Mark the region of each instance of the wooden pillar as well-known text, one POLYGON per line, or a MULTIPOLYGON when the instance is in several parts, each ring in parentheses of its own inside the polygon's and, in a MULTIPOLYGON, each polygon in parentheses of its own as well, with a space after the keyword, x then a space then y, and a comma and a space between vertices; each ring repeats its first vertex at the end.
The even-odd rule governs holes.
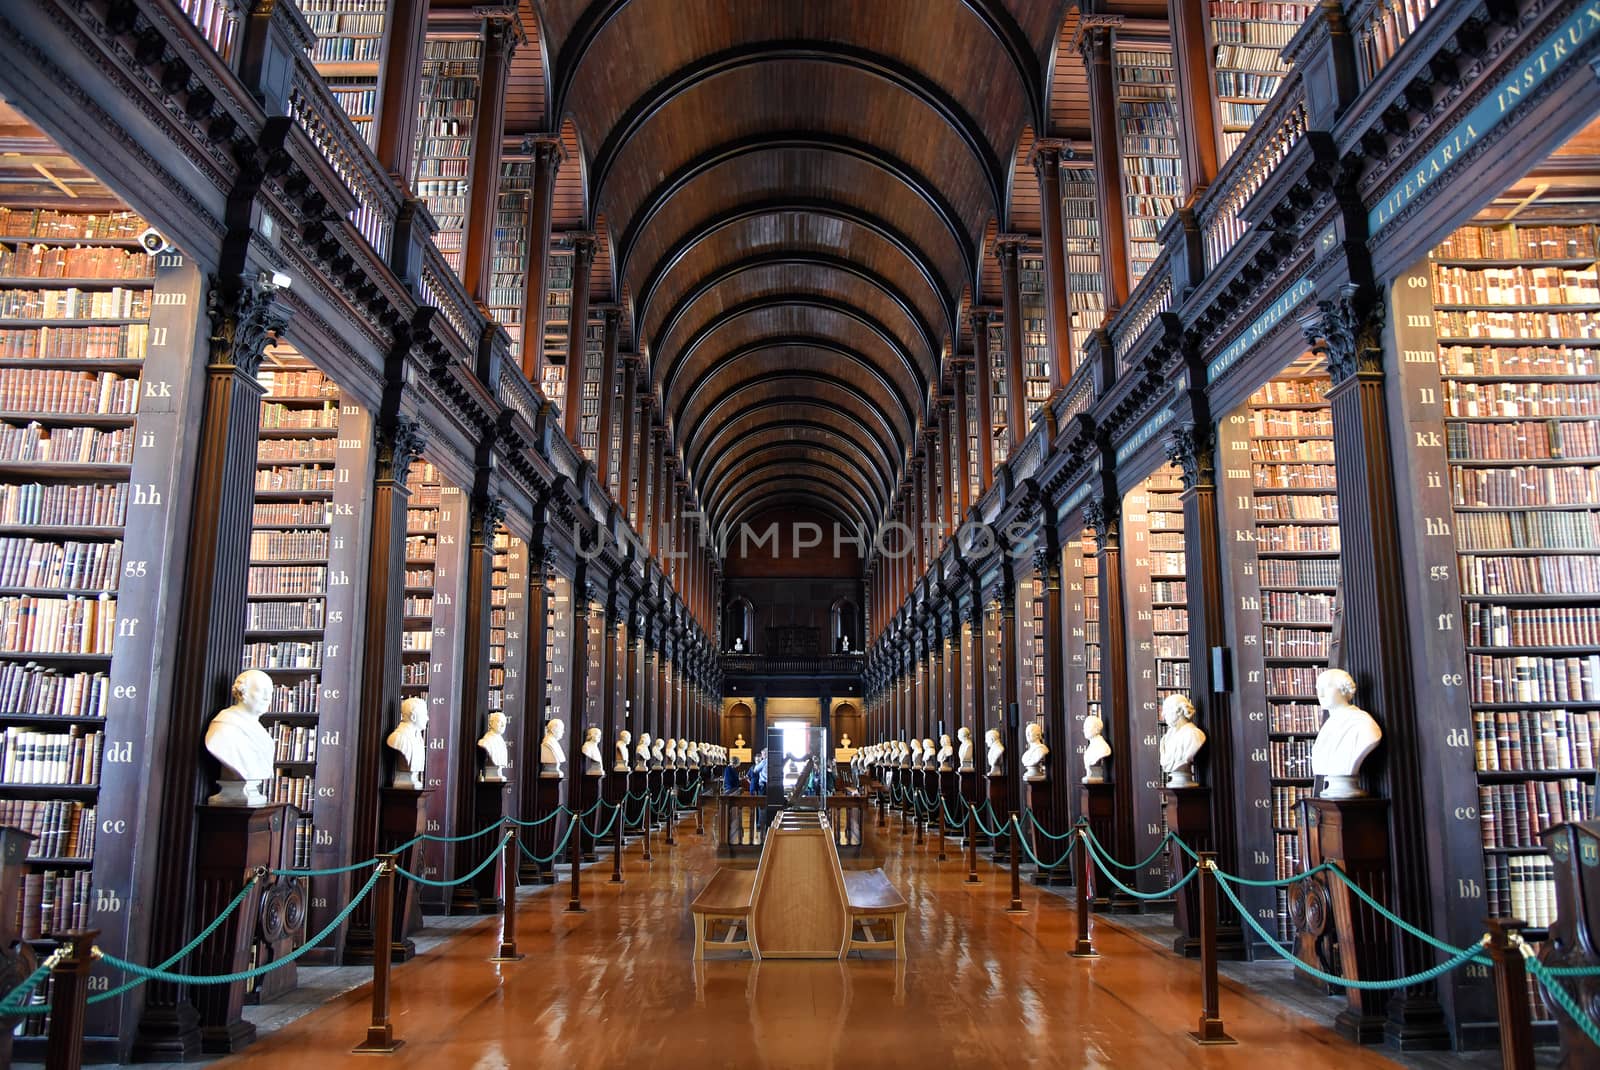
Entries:
MULTIPOLYGON (((1065 617, 1062 594, 1061 551, 1053 535, 1053 524, 1046 522, 1046 546, 1035 553, 1035 573, 1041 578, 1045 605, 1043 610, 1044 680, 1043 703, 1047 740, 1055 759, 1047 767, 1049 808, 1042 818, 1053 832, 1070 826, 1070 788, 1077 768, 1073 720, 1068 716, 1063 667, 1065 617)), ((1046 501, 1043 511, 1047 517, 1054 517, 1054 507, 1046 501)))
POLYGON ((647 554, 653 556, 654 545, 650 527, 650 518, 654 507, 655 461, 659 430, 654 424, 651 400, 643 399, 641 403, 638 434, 640 446, 639 473, 639 488, 634 529, 643 543, 647 554))
POLYGON ((954 364, 955 416, 955 436, 958 447, 953 453, 957 467, 956 494, 957 513, 956 524, 957 532, 965 522, 970 505, 970 475, 967 464, 970 433, 968 367, 967 361, 958 359, 954 364))
POLYGON ((529 209, 528 255, 524 285, 523 335, 520 357, 524 377, 537 384, 543 380, 543 345, 547 312, 547 295, 553 197, 559 167, 564 155, 559 136, 543 135, 525 140, 526 149, 533 157, 532 187, 529 209))
POLYGON ((1183 206, 1191 206, 1216 177, 1219 166, 1220 143, 1213 100, 1216 91, 1211 79, 1211 66, 1203 6, 1187 0, 1168 0, 1168 21, 1171 28, 1182 159, 1183 206))
POLYGON ((1122 22, 1121 16, 1093 15, 1081 17, 1077 43, 1084 60, 1088 83, 1090 128, 1094 157, 1107 316, 1111 316, 1126 303, 1131 289, 1126 224, 1122 198, 1123 182, 1119 134, 1117 126, 1118 98, 1113 71, 1112 30, 1122 22))
MULTIPOLYGON (((548 675, 546 651, 550 589, 546 576, 544 543, 545 527, 539 516, 543 506, 536 502, 533 536, 529 543, 528 564, 529 587, 527 633, 528 652, 524 689, 532 695, 535 688, 543 693, 548 675)), ((542 700, 531 700, 527 705, 529 713, 524 723, 516 727, 518 750, 516 757, 516 813, 521 820, 533 820, 540 816, 538 806, 539 764, 544 706, 542 700)), ((521 869, 529 869, 525 857, 521 869)))
POLYGON ((1113 754, 1123 756, 1112 763, 1113 791, 1113 856, 1121 861, 1134 857, 1134 796, 1136 788, 1131 759, 1136 744, 1128 698, 1127 654, 1120 544, 1120 500, 1112 493, 1101 499, 1090 499, 1084 506, 1084 527, 1093 531, 1097 544, 1097 563, 1100 609, 1102 712, 1112 731, 1113 754))
POLYGON ((1007 423, 1008 459, 1015 457, 1027 432, 1027 403, 1022 360, 1022 326, 1020 300, 1019 262, 1022 240, 1019 236, 1001 235, 995 242, 995 256, 999 264, 1002 294, 1007 391, 1007 423))
POLYGON ((384 23, 384 30, 378 67, 375 153, 379 164, 409 196, 411 164, 415 143, 422 64, 429 0, 391 0, 384 23))
POLYGON ((991 486, 994 478, 992 379, 988 328, 992 312, 987 309, 978 309, 971 313, 971 328, 974 336, 975 370, 978 386, 978 451, 980 462, 980 497, 991 486))
POLYGON ((649 464, 649 492, 646 496, 645 509, 641 516, 649 556, 658 562, 660 519, 665 495, 666 443, 666 429, 660 426, 652 426, 649 437, 650 447, 647 456, 649 464))
MULTIPOLYGON (((1437 833, 1429 826, 1424 797, 1428 781, 1421 768, 1424 726, 1419 724, 1406 607, 1406 567, 1401 547, 1393 449, 1386 418, 1382 299, 1369 289, 1347 283, 1337 299, 1320 301, 1316 317, 1303 323, 1308 339, 1326 358, 1333 385, 1327 396, 1332 412, 1335 457, 1340 458, 1337 492, 1341 542, 1340 569, 1344 619, 1363 625, 1343 631, 1342 660, 1383 724, 1394 845, 1424 844, 1437 833)), ((1434 981, 1391 996, 1386 1035, 1405 1050, 1449 1042, 1434 981)), ((1426 933, 1435 931, 1428 851, 1394 850, 1396 912, 1426 933)), ((1434 950, 1410 936, 1396 933, 1394 970, 1400 977, 1426 969, 1435 962, 1434 950)))
POLYGON ((638 679, 642 664, 642 654, 638 622, 638 608, 636 600, 630 600, 625 623, 624 648, 621 670, 623 681, 624 708, 622 717, 618 724, 618 730, 627 729, 632 737, 629 758, 630 770, 633 762, 632 748, 637 746, 639 733, 645 729, 638 689, 638 679))
MULTIPOLYGON (((461 836, 478 830, 477 795, 481 759, 477 743, 486 726, 489 683, 490 583, 493 564, 494 535, 504 518, 504 503, 489 493, 491 438, 479 447, 479 463, 469 504, 468 546, 464 603, 457 616, 463 632, 462 660, 460 666, 460 705, 449 788, 452 798, 448 835, 461 836)), ((446 873, 458 875, 468 872, 496 847, 496 840, 486 837, 479 840, 445 844, 446 873)), ((473 881, 455 886, 450 895, 451 914, 478 914, 480 901, 473 881)), ((525 725, 518 727, 525 736, 530 734, 525 725)), ((518 775, 526 777, 526 767, 518 775)))
POLYGON ((1032 159, 1040 190, 1045 277, 1045 299, 1050 350, 1050 378, 1053 397, 1071 376, 1074 366, 1074 356, 1070 349, 1070 316, 1068 306, 1068 268, 1065 251, 1062 213, 1061 162, 1064 155, 1071 152, 1067 142, 1053 139, 1042 139, 1035 144, 1032 159))
MULTIPOLYGON (((923 519, 927 551, 924 562, 924 572, 930 571, 941 547, 940 537, 944 528, 938 518, 938 475, 936 459, 938 448, 937 422, 924 433, 924 512, 923 519)), ((937 421, 937 407, 933 419, 937 421)))
POLYGON ((596 242, 593 234, 578 234, 571 237, 573 252, 573 281, 568 332, 567 372, 565 385, 566 395, 562 405, 565 434, 572 445, 581 452, 580 435, 582 400, 585 374, 585 352, 591 285, 591 270, 596 250, 596 242))
POLYGON ((960 523, 957 512, 957 486, 960 458, 965 456, 965 444, 953 441, 953 428, 952 403, 947 399, 941 399, 938 405, 938 435, 942 445, 944 465, 940 475, 944 490, 944 505, 941 511, 940 528, 945 544, 951 540, 960 523))
POLYGON ((601 487, 609 491, 609 480, 612 468, 611 445, 613 438, 613 397, 615 390, 615 376, 620 331, 621 309, 611 306, 603 310, 604 330, 598 420, 597 455, 597 477, 601 487))
MULTIPOLYGON (((1001 655, 1001 702, 999 727, 1006 747, 1004 782, 1008 807, 1013 810, 1021 809, 1019 732, 1020 726, 1020 710, 1018 717, 1019 724, 1014 728, 1011 722, 1013 708, 1018 708, 1019 696, 1018 671, 1020 652, 1017 640, 1016 611, 1016 583, 1010 564, 1002 565, 1001 576, 1000 621, 999 644, 1001 655)), ((1004 818, 1006 811, 997 808, 1000 817, 1004 818)))
MULTIPOLYGON (((209 354, 198 435, 202 444, 192 479, 192 501, 182 591, 171 616, 178 630, 163 772, 150 786, 160 797, 153 830, 154 894, 148 904, 152 961, 163 961, 189 941, 197 806, 208 795, 213 763, 200 764, 205 727, 213 715, 230 703, 231 686, 241 664, 244 641, 248 560, 262 388, 256 378, 266 344, 287 325, 288 313, 278 302, 276 286, 249 277, 217 276, 207 297, 210 320, 209 354)), ((134 1051, 149 1058, 182 1059, 199 1053, 199 1018, 187 987, 152 981, 147 990, 134 1051)))
POLYGON ((631 354, 623 357, 623 399, 618 503, 625 519, 632 526, 637 527, 635 516, 636 503, 632 484, 635 465, 635 444, 639 423, 638 416, 639 402, 636 396, 639 358, 631 354))
POLYGON ((471 152, 469 196, 462 261, 462 281, 468 293, 481 307, 490 305, 495 224, 498 211, 502 150, 504 139, 507 82, 514 50, 526 41, 514 8, 495 8, 485 19, 485 37, 471 152))

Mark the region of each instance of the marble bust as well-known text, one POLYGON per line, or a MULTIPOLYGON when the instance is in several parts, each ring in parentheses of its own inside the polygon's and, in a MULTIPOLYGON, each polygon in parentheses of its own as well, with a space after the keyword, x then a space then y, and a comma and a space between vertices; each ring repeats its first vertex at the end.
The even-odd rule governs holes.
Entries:
POLYGON ((987 768, 986 775, 990 778, 999 778, 1004 776, 1004 759, 1005 749, 998 729, 989 729, 986 733, 986 762, 987 768))
POLYGON ((585 775, 598 777, 604 775, 603 756, 601 749, 602 732, 600 728, 592 726, 586 729, 584 741, 580 749, 585 759, 585 775))
POLYGON ((504 769, 509 763, 508 746, 503 733, 506 726, 506 715, 498 710, 488 714, 487 730, 478 742, 478 747, 484 754, 485 765, 480 777, 484 782, 501 782, 505 780, 504 769))
POLYGON ((663 738, 654 739, 651 755, 650 766, 651 770, 659 770, 665 767, 667 740, 663 738))
POLYGON ((925 770, 931 771, 935 769, 936 763, 936 750, 932 738, 926 738, 922 741, 921 756, 921 767, 925 770))
POLYGON ((649 770, 652 753, 652 739, 648 731, 640 734, 635 756, 635 762, 634 771, 643 772, 649 770))
POLYGON ((947 733, 940 735, 940 745, 936 755, 937 771, 942 772, 950 772, 952 768, 951 760, 954 753, 951 736, 947 733))
POLYGON ((1168 727, 1160 742, 1159 754, 1161 767, 1167 775, 1166 786, 1172 788, 1195 786, 1193 763, 1197 754, 1206 742, 1206 734, 1194 723, 1195 707, 1185 695, 1172 694, 1163 701, 1160 720, 1168 727))
POLYGON ((974 747, 971 730, 964 726, 959 728, 957 734, 959 742, 958 753, 959 771, 964 772, 970 772, 974 770, 974 747))
POLYGON ((1049 748, 1044 742, 1044 730, 1041 724, 1035 722, 1027 725, 1025 731, 1027 746, 1021 757, 1024 781, 1033 782, 1043 782, 1046 778, 1046 759, 1049 753, 1049 748))
POLYGON ((678 761, 678 740, 675 738, 667 738, 665 746, 664 767, 669 769, 676 768, 678 761))
POLYGON ((1084 718, 1082 729, 1086 743, 1083 753, 1083 759, 1085 774, 1084 783, 1096 784, 1105 782, 1105 762, 1113 751, 1103 735, 1104 726, 1102 719, 1095 715, 1089 715, 1084 718))
POLYGON ((619 732, 614 748, 615 752, 613 772, 627 773, 629 769, 629 753, 632 736, 630 731, 624 729, 619 732))
POLYGON ((233 704, 218 712, 208 726, 205 737, 206 750, 222 765, 219 790, 206 801, 210 806, 262 806, 269 802, 262 786, 273 778, 276 744, 258 719, 270 709, 274 685, 265 672, 252 669, 240 673, 234 681, 231 692, 233 704))
POLYGON ((1359 798, 1366 795, 1360 780, 1360 767, 1382 739, 1382 728, 1369 713, 1352 704, 1356 694, 1356 682, 1348 672, 1338 669, 1326 669, 1317 676, 1318 703, 1327 711, 1329 716, 1315 737, 1311 755, 1312 773, 1325 779, 1319 797, 1333 799, 1359 798))
POLYGON ((424 771, 427 749, 426 730, 428 723, 428 712, 426 699, 415 697, 403 700, 401 706, 401 720, 386 739, 387 746, 397 752, 392 787, 406 789, 420 789, 425 786, 424 771))
POLYGON ((565 733, 564 722, 559 718, 553 718, 548 721, 541 744, 540 761, 540 776, 547 778, 562 778, 565 774, 566 755, 560 743, 565 733))
POLYGON ((700 744, 695 741, 691 741, 688 746, 687 761, 689 769, 699 769, 702 758, 700 744))

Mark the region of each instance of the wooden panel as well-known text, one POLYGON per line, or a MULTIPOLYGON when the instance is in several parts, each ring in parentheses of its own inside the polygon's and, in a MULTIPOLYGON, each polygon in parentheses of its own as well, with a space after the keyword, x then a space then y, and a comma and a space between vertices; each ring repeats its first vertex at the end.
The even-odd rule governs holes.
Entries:
POLYGON ((1018 141, 1012 159, 1009 194, 1008 231, 1036 236, 1041 234, 1041 207, 1038 180, 1029 158, 1036 140, 1032 128, 1025 128, 1018 141))
POLYGON ((528 36, 527 42, 518 47, 511 62, 506 90, 506 127, 508 132, 515 134, 544 132, 550 128, 546 116, 548 103, 546 61, 538 17, 534 11, 532 0, 518 0, 519 16, 528 36))
POLYGON ((1079 11, 1075 8, 1068 11, 1061 23, 1059 35, 1056 42, 1051 75, 1049 102, 1049 128, 1052 134, 1058 136, 1086 134, 1089 128, 1089 103, 1086 73, 1081 54, 1070 45, 1079 25, 1079 11))

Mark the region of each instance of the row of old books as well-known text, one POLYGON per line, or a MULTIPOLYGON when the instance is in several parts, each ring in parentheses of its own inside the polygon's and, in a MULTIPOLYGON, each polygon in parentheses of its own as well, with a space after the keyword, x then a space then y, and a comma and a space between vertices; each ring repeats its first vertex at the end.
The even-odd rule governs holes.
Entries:
POLYGON ((1600 711, 1555 709, 1491 710, 1473 710, 1475 754, 1478 770, 1491 772, 1593 770, 1596 766, 1595 742, 1600 736, 1600 711))
POLYGON ((0 738, 0 782, 9 785, 72 785, 91 786, 98 785, 103 745, 103 732, 74 726, 64 731, 46 731, 11 725, 0 738))

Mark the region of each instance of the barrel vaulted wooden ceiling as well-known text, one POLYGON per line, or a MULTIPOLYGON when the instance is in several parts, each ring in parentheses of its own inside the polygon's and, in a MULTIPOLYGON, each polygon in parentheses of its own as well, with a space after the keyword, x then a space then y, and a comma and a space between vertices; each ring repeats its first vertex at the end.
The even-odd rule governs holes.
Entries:
MULTIPOLYGON (((599 234, 593 292, 623 302, 626 340, 644 357, 697 499, 714 524, 733 523, 779 505, 795 506, 872 530, 884 521, 950 353, 970 351, 962 326, 967 306, 992 302, 995 270, 986 241, 998 232, 1038 231, 1038 192, 1026 155, 1038 135, 1087 139, 1088 109, 1081 59, 1069 49, 1079 10, 1059 0, 520 0, 531 38, 512 68, 507 125, 512 134, 559 129, 570 153, 557 187, 555 225, 599 234)), ((1117 5, 1129 14, 1162 14, 1160 2, 1117 5)))

